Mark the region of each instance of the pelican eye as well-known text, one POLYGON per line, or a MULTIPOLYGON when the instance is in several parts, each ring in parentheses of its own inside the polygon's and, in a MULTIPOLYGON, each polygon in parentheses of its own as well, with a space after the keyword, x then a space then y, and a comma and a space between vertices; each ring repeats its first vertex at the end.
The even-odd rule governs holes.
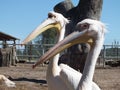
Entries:
POLYGON ((85 24, 81 24, 80 27, 82 29, 88 29, 89 28, 89 24, 87 23, 83 23, 85 24))
POLYGON ((90 24, 86 23, 78 23, 78 26, 77 24, 76 28, 78 31, 82 31, 86 29, 89 29, 90 24))
POLYGON ((55 18, 56 16, 51 13, 49 13, 48 16, 48 18, 55 18))

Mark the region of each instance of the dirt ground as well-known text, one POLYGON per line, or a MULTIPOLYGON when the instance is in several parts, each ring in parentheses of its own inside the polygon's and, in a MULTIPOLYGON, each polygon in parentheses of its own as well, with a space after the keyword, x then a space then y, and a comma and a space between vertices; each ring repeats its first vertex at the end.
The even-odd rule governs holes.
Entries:
MULTIPOLYGON (((0 85, 0 90, 48 90, 47 83, 45 78, 46 76, 46 72, 47 66, 40 66, 33 70, 32 67, 31 69, 32 64, 17 64, 17 66, 7 67, 0 67, 0 74, 3 74, 16 83, 16 87, 14 88, 8 88, 3 85, 0 85)), ((110 67, 108 67, 104 69, 100 68, 96 68, 94 76, 94 81, 100 86, 101 90, 120 90, 120 67, 116 67, 112 68, 110 67)))

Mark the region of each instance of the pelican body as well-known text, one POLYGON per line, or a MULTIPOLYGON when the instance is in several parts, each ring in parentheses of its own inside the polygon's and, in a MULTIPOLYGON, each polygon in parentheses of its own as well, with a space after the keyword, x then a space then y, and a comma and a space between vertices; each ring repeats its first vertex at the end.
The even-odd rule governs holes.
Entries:
MULTIPOLYGON (((40 25, 23 41, 22 44, 26 44, 28 42, 32 40, 40 34, 45 31, 51 28, 56 28, 56 29, 58 32, 58 42, 64 39, 65 31, 65 27, 68 22, 69 24, 69 20, 68 20, 62 15, 58 13, 54 12, 49 12, 48 14, 48 18, 40 25)), ((58 54, 52 58, 54 59, 50 61, 48 67, 46 77, 48 85, 48 89, 51 90, 69 90, 67 86, 65 85, 60 76, 60 72, 62 67, 58 66, 58 62, 59 58, 60 55, 58 54)), ((35 67, 34 65, 33 68, 35 67)))
MULTIPOLYGON (((49 84, 52 86, 51 82, 52 83, 55 83, 54 84, 54 88, 53 86, 50 90, 100 90, 100 89, 97 84, 96 85, 93 81, 93 78, 95 67, 96 62, 100 52, 103 44, 104 42, 104 38, 105 30, 106 32, 105 26, 102 22, 95 20, 89 19, 85 19, 77 24, 76 27, 79 30, 75 32, 74 32, 66 37, 65 39, 59 42, 52 48, 41 57, 38 62, 35 63, 33 67, 35 68, 38 65, 48 60, 54 56, 55 55, 67 48, 73 45, 80 43, 87 43, 91 45, 91 48, 87 56, 87 57, 84 70, 82 74, 66 65, 60 64, 59 68, 58 65, 55 63, 56 62, 52 63, 54 68, 52 68, 50 67, 53 73, 52 74, 54 78, 55 79, 51 78, 52 79, 51 81, 49 84), (52 80, 54 81, 52 82, 52 80), (62 87, 59 87, 60 86, 62 87)), ((49 71, 48 73, 50 73, 49 71)))

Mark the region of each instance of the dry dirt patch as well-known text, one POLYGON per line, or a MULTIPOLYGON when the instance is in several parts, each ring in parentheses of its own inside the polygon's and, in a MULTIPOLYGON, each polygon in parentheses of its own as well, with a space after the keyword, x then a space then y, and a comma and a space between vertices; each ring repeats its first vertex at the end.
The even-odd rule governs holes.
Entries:
MULTIPOLYGON (((40 66, 33 70, 32 67, 31 69, 32 64, 17 64, 17 66, 13 67, 0 67, 0 74, 3 74, 16 83, 16 87, 14 88, 8 88, 3 85, 0 85, 0 90, 48 90, 47 87, 46 77, 46 73, 47 65, 43 66, 40 66)), ((99 85, 102 90, 120 90, 120 69, 119 67, 117 68, 109 68, 103 69, 99 68, 98 70, 98 68, 95 70, 94 81, 99 85)))

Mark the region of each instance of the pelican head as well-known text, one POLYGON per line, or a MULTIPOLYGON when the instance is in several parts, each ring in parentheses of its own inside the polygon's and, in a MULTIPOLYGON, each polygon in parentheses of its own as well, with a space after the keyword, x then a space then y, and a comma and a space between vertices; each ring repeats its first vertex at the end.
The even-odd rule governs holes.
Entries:
POLYGON ((42 22, 44 23, 42 23, 29 35, 28 36, 22 43, 22 44, 26 44, 27 43, 35 38, 43 32, 50 29, 51 28, 57 28, 55 29, 59 32, 57 33, 60 33, 63 27, 68 23, 69 23, 69 19, 68 21, 67 18, 65 18, 62 14, 54 12, 55 11, 52 11, 48 13, 48 18, 47 19, 42 22))
POLYGON ((105 25, 101 22, 96 20, 88 19, 84 19, 83 21, 79 22, 76 26, 77 31, 72 33, 72 34, 69 35, 63 40, 59 42, 52 48, 41 57, 40 60, 33 65, 33 68, 47 60, 48 60, 58 53, 62 51, 67 48, 76 44, 83 43, 87 43, 91 45, 91 46, 96 42, 101 39, 102 39, 103 42, 104 36, 105 30, 106 32, 105 25))

